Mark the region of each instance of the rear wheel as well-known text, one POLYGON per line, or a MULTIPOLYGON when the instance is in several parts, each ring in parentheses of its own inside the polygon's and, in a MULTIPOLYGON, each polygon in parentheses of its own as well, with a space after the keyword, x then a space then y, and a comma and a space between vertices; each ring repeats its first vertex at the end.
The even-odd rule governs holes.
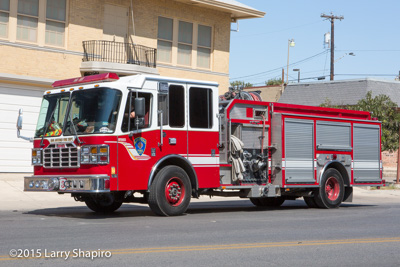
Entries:
POLYGON ((86 198, 85 203, 89 209, 96 212, 103 213, 110 213, 115 211, 122 206, 122 202, 116 201, 114 195, 110 194, 97 194, 95 195, 90 195, 90 196, 86 198))
POLYGON ((284 197, 278 197, 274 198, 250 198, 250 200, 255 206, 266 207, 278 207, 282 205, 284 203, 285 199, 284 197))
POLYGON ((330 168, 323 175, 321 179, 320 186, 319 190, 315 192, 314 201, 319 208, 336 208, 340 206, 343 200, 344 196, 344 184, 343 179, 340 173, 336 169, 330 168))
POLYGON ((314 197, 303 197, 305 202, 309 208, 316 208, 318 207, 315 201, 314 197))
POLYGON ((158 215, 165 216, 174 216, 183 214, 187 209, 190 203, 191 193, 191 185, 189 177, 182 168, 175 166, 166 166, 156 176, 150 188, 148 203, 152 211, 158 215))

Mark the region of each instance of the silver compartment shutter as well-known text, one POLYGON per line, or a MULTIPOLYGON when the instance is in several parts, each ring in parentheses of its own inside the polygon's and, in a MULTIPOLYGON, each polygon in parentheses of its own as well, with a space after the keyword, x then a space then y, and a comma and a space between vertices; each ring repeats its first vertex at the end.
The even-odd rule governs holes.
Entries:
POLYGON ((241 104, 235 104, 230 112, 230 118, 233 119, 246 119, 246 108, 250 106, 242 104, 241 104))
POLYGON ((315 183, 314 172, 314 151, 313 147, 314 131, 314 125, 313 121, 292 119, 285 119, 285 178, 287 183, 315 183))
POLYGON ((379 134, 380 129, 378 125, 354 124, 354 137, 353 144, 354 148, 353 155, 353 160, 354 164, 353 168, 354 174, 354 178, 355 182, 381 182, 380 173, 380 141, 379 134))
POLYGON ((317 121, 316 134, 316 141, 317 149, 322 150, 332 150, 351 151, 351 123, 342 123, 321 121, 317 121))
MULTIPOLYGON (((261 149, 262 138, 263 132, 263 128, 261 127, 243 127, 242 130, 242 140, 244 144, 244 148, 251 149, 261 149)), ((265 131, 264 144, 264 149, 268 147, 268 129, 267 127, 265 131)))

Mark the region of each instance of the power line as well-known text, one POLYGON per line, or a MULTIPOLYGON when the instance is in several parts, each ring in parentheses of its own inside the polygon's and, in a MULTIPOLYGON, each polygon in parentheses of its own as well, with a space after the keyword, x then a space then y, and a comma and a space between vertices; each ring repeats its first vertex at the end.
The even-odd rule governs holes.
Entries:
POLYGON ((398 76, 398 74, 334 74, 338 76, 340 75, 341 76, 398 76))
MULTIPOLYGON (((286 66, 281 66, 283 67, 280 67, 266 71, 265 71, 258 73, 244 76, 238 77, 230 78, 230 80, 233 80, 245 78, 252 77, 256 76, 270 73, 276 71, 280 70, 286 66)), ((328 50, 325 50, 321 52, 309 57, 296 62, 290 64, 289 66, 293 66, 298 64, 303 63, 314 58, 324 54, 328 52, 328 50)))
POLYGON ((344 52, 350 51, 363 52, 400 52, 400 50, 394 50, 396 49, 390 50, 381 50, 383 49, 377 50, 359 50, 355 49, 357 50, 337 50, 335 51, 344 52))
POLYGON ((293 29, 298 28, 315 24, 320 22, 320 20, 312 22, 292 27, 280 29, 279 30, 275 30, 267 32, 258 33, 245 35, 232 36, 232 38, 236 38, 241 37, 239 38, 247 37, 263 35, 279 32, 281 32, 293 29))

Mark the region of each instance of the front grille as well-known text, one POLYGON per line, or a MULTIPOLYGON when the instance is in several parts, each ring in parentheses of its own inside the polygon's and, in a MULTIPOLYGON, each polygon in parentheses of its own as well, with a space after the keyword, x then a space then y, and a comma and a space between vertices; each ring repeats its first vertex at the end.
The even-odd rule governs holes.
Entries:
POLYGON ((74 144, 70 143, 67 144, 63 143, 58 143, 56 144, 50 144, 44 151, 43 157, 44 157, 43 163, 45 168, 75 168, 80 166, 79 157, 79 150, 74 144))

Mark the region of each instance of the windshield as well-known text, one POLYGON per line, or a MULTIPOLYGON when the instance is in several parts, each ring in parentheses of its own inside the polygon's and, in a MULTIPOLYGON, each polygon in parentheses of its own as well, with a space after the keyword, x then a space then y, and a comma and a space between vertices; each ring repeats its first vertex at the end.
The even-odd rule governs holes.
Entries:
POLYGON ((65 136, 76 134, 81 135, 85 134, 112 133, 115 131, 117 119, 122 93, 118 90, 107 88, 97 88, 95 89, 84 90, 78 91, 74 91, 71 96, 71 104, 64 132, 65 136))
POLYGON ((62 134, 62 130, 65 116, 67 110, 69 99, 69 93, 65 93, 61 94, 45 95, 42 101, 39 117, 35 133, 35 137, 42 137, 45 133, 45 136, 59 136, 62 134))

